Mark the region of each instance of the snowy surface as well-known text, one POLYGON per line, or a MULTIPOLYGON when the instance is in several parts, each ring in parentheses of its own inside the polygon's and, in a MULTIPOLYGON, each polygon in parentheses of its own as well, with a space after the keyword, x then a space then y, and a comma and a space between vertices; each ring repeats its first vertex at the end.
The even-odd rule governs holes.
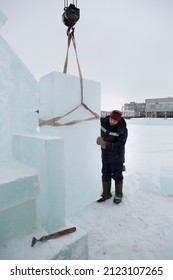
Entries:
MULTIPOLYGON (((89 239, 89 259, 146 259, 150 260, 159 259, 173 259, 173 180, 169 172, 171 167, 173 172, 173 120, 128 120, 129 137, 126 147, 126 170, 124 173, 124 196, 122 204, 118 205, 114 204, 111 199, 103 203, 94 202, 77 215, 71 217, 70 219, 87 231, 89 239), (161 180, 169 173, 172 184, 172 190, 169 186, 167 193, 163 194, 161 180)), ((112 194, 114 191, 114 182, 112 182, 112 194)))
MULTIPOLYGON (((86 232, 81 229, 77 226, 77 230, 73 233, 43 242, 38 242, 31 248, 31 243, 34 236, 38 239, 43 236, 45 236, 48 234, 41 228, 36 228, 32 230, 29 234, 20 235, 20 237, 14 238, 5 243, 0 243, 0 260, 35 260, 68 259, 88 259, 87 237, 86 232)), ((75 226, 66 219, 66 227, 61 229, 75 226)))

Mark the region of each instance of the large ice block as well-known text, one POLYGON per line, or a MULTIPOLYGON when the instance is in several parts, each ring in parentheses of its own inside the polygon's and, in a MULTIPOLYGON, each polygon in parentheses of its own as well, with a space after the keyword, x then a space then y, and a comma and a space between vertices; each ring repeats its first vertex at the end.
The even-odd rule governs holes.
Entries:
MULTIPOLYGON (((80 209, 96 199, 100 195, 101 189, 101 176, 100 172, 101 166, 100 149, 96 144, 96 139, 99 134, 100 136, 100 122, 98 118, 93 120, 80 122, 74 125, 60 126, 41 126, 41 132, 50 135, 56 135, 62 137, 64 141, 65 169, 66 195, 66 206, 67 216, 68 216, 80 210, 80 209)), ((39 118, 42 120, 47 120, 54 117, 64 115, 78 106, 81 102, 80 81, 78 77, 60 73, 53 72, 43 77, 40 81, 40 101, 39 118)), ((84 95, 83 101, 91 110, 100 115, 100 83, 84 79, 84 95)), ((62 124, 71 121, 80 121, 94 116, 82 106, 67 116, 57 121, 62 124)))
POLYGON ((16 133, 13 137, 14 158, 30 166, 35 168, 39 171, 40 185, 40 189, 38 197, 37 208, 38 219, 43 227, 46 231, 51 233, 55 231, 59 228, 64 225, 65 217, 65 187, 64 164, 64 152, 63 139, 56 137, 47 136, 43 135, 17 135, 16 133))
POLYGON ((173 166, 161 166, 160 169, 160 178, 159 176, 160 182, 160 190, 162 194, 166 194, 173 195, 173 166))
POLYGON ((27 233, 36 226, 36 200, 38 192, 38 172, 34 169, 32 169, 20 163, 13 161, 1 164, 0 165, 0 225, 0 242, 22 234, 27 233))

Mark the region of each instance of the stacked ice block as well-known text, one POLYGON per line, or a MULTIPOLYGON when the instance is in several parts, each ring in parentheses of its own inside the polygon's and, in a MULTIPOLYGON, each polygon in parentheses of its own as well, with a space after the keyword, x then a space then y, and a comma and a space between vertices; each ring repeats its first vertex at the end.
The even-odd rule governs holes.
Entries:
MULTIPOLYGON (((54 135, 62 137, 64 140, 64 157, 65 173, 66 195, 66 212, 68 217, 73 214, 96 199, 101 190, 100 168, 101 170, 100 150, 96 143, 96 139, 100 133, 100 120, 98 119, 80 122, 72 125, 62 125, 71 121, 80 121, 94 116, 93 114, 82 106, 80 107, 68 115, 58 120, 59 126, 46 125, 41 127, 41 132, 50 135, 54 135)), ((60 73, 52 72, 42 78, 40 82, 40 101, 39 118, 44 121, 59 116, 63 116, 74 109, 80 104, 81 100, 80 81, 78 77, 60 73)), ((100 83, 89 80, 84 80, 84 84, 83 101, 92 111, 100 115, 100 95, 100 83)))
POLYGON ((36 224, 36 200, 38 192, 38 185, 39 187, 38 178, 38 173, 36 170, 15 161, 12 161, 4 164, 0 164, 0 227, 0 242, 1 242, 25 233, 34 228, 36 224))

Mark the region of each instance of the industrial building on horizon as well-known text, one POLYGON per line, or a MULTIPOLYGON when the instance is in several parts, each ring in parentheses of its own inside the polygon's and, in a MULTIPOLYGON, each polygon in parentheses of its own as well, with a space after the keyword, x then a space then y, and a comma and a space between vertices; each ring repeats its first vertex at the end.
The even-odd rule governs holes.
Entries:
MULTIPOLYGON (((122 114, 124 118, 138 118, 142 117, 159 118, 173 118, 173 97, 168 97, 164 98, 159 98, 145 99, 145 102, 139 103, 135 102, 125 103, 123 107, 122 108, 122 114)), ((101 114, 102 117, 109 115, 111 111, 102 111, 101 114)))

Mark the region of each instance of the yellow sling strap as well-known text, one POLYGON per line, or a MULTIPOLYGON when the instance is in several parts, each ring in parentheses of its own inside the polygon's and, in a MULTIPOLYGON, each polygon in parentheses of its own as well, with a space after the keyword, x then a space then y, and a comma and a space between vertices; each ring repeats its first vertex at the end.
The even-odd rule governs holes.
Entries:
POLYGON ((100 118, 98 114, 91 110, 83 101, 83 79, 81 70, 77 53, 77 49, 74 34, 74 29, 73 32, 69 33, 68 36, 68 41, 67 52, 65 61, 64 66, 63 73, 67 74, 68 60, 69 52, 71 41, 73 42, 73 45, 75 52, 77 63, 79 73, 80 81, 81 100, 80 104, 65 114, 60 116, 55 117, 47 120, 39 120, 39 126, 49 125, 52 126, 61 126, 68 125, 66 126, 77 124, 77 123, 91 120, 98 119, 100 118), (81 120, 75 120, 62 124, 59 122, 58 121, 64 117, 70 114, 79 108, 81 105, 93 115, 92 117, 81 120))

